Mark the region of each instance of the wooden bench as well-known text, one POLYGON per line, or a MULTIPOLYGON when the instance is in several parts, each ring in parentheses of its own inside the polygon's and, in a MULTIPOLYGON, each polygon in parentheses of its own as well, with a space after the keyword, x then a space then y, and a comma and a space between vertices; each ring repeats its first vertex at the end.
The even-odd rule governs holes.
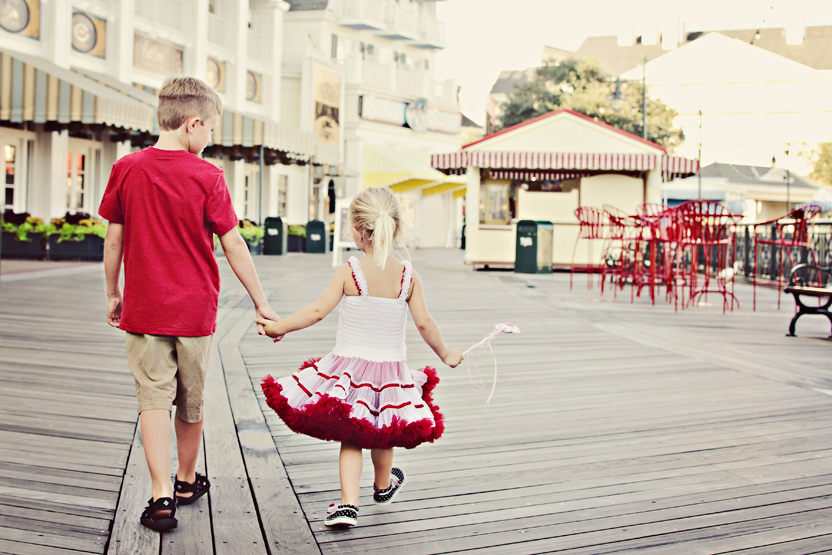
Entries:
POLYGON ((825 315, 832 322, 832 313, 828 310, 832 304, 832 287, 830 287, 830 277, 832 277, 832 268, 814 266, 806 264, 798 264, 791 271, 789 285, 785 288, 785 292, 790 293, 794 296, 797 311, 790 323, 788 336, 794 337, 796 322, 803 314, 818 314, 825 315), (802 301, 801 297, 810 297, 818 300, 819 305, 809 306, 802 301))

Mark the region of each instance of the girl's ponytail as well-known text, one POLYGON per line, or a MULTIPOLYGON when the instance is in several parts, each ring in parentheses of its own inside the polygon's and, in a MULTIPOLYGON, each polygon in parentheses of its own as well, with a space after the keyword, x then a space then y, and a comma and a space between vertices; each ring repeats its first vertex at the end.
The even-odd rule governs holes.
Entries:
POLYGON ((383 270, 386 264, 386 261, 392 250, 394 241, 395 231, 395 223, 392 218, 386 210, 381 210, 376 219, 372 236, 372 241, 374 252, 374 257, 377 267, 383 270))

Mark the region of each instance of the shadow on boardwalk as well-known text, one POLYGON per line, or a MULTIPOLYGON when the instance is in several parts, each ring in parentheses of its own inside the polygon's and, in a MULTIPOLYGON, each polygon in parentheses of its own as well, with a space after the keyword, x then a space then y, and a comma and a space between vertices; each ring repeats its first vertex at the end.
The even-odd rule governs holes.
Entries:
MULTIPOLYGON (((372 474, 366 461, 359 527, 344 531, 326 530, 322 523, 328 503, 338 500, 337 446, 290 433, 265 405, 257 383, 266 374, 287 375, 308 357, 324 355, 333 345, 338 314, 275 345, 253 334, 251 303, 224 265, 224 284, 206 402, 205 446, 201 464, 214 484, 209 498, 179 511, 180 529, 160 536, 138 526, 138 515, 150 492, 136 421, 133 385, 123 357, 123 335, 104 323, 103 271, 98 267, 0 283, 0 553, 371 553, 393 549, 404 555, 448 552, 509 553, 819 553, 832 546, 832 441, 828 325, 825 319, 802 318, 796 339, 784 336, 792 311, 790 298, 776 311, 776 292, 758 290, 758 311, 750 311, 750 287, 737 285, 742 308, 724 316, 718 302, 674 313, 672 306, 639 299, 630 305, 628 289, 615 300, 577 277, 571 292, 567 275, 529 276, 503 272, 472 272, 456 251, 414 251, 414 262, 425 283, 429 306, 450 345, 465 349, 502 321, 516 322, 523 334, 498 339, 499 382, 493 402, 485 405, 493 367, 487 354, 475 354, 487 388, 474 388, 465 369, 439 368, 442 381, 435 395, 446 417, 447 432, 437 443, 397 452, 397 461, 408 473, 408 485, 391 507, 376 507, 370 500, 372 474)), ((274 308, 285 315, 316 298, 331 278, 328 256, 258 257, 256 263, 274 308)), ((408 333, 409 363, 413 368, 440 363, 411 326, 408 333)))

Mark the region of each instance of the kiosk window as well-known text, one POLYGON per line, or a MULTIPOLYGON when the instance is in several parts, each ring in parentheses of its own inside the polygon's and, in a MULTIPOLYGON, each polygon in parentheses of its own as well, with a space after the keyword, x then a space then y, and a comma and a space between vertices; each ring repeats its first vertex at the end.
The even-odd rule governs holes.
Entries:
POLYGON ((509 199, 509 195, 510 183, 488 183, 481 185, 480 194, 480 212, 479 221, 481 224, 494 225, 508 225, 510 220, 509 199))

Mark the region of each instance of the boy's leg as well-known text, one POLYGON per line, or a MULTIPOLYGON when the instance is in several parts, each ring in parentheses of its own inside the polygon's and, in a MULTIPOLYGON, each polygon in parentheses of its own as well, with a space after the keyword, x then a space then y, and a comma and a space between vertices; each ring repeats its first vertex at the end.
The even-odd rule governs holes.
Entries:
POLYGON ((148 466, 152 481, 152 496, 154 500, 164 497, 173 497, 173 487, 170 477, 170 412, 166 410, 154 409, 142 411, 140 419, 143 445, 148 466))
MULTIPOLYGON (((196 480, 196 469, 201 445, 203 426, 203 400, 212 336, 201 337, 177 337, 175 342, 178 368, 177 378, 176 413, 174 420, 177 439, 178 466, 175 477, 179 480, 191 484, 196 480)), ((181 498, 193 496, 192 492, 176 493, 181 498)))
POLYGON ((389 488, 391 484, 391 473, 393 461, 393 448, 388 449, 371 449, 371 456, 374 468, 374 486, 379 490, 385 490, 389 488))
MULTIPOLYGON (((176 472, 176 479, 189 483, 193 483, 196 478, 195 474, 201 443, 204 419, 196 423, 188 422, 179 417, 178 412, 174 419, 177 443, 178 463, 178 468, 176 472)), ((179 493, 179 497, 189 497, 193 493, 179 493)))
POLYGON ((163 497, 173 497, 173 488, 170 477, 170 410, 176 391, 176 377, 177 367, 173 342, 170 337, 128 333, 126 335, 126 347, 127 361, 135 381, 143 445, 152 481, 152 496, 154 500, 163 497))
POLYGON ((360 478, 363 462, 363 453, 361 449, 354 444, 347 442, 342 442, 340 451, 339 460, 340 481, 342 496, 341 505, 348 505, 359 506, 359 494, 360 478))

